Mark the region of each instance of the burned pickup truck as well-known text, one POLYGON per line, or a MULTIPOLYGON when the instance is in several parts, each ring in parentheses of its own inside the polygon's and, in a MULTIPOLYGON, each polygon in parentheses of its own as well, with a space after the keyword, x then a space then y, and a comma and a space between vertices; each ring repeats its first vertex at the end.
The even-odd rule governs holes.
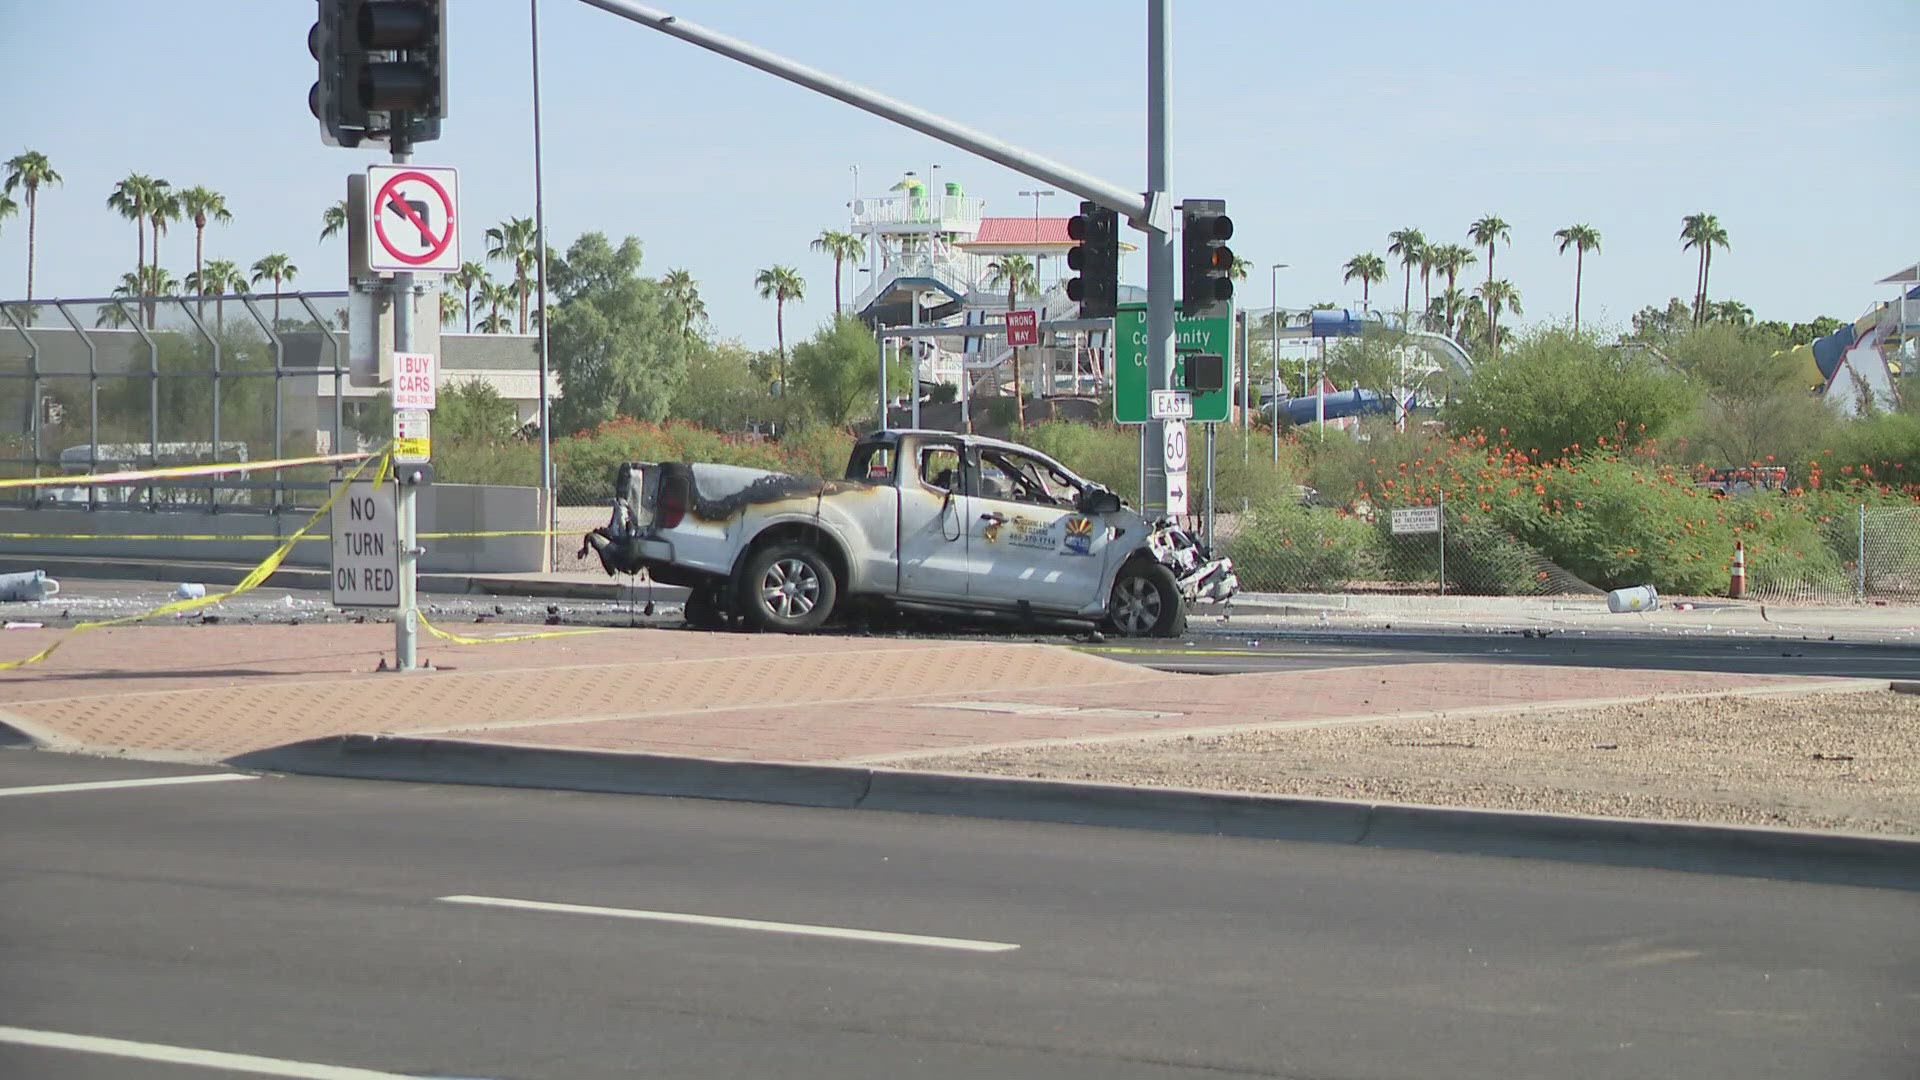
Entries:
POLYGON ((716 628, 742 621, 754 628, 805 633, 853 606, 883 604, 1098 622, 1116 634, 1161 637, 1183 634, 1190 603, 1229 600, 1239 587, 1229 560, 1213 558, 1169 518, 1149 522, 1104 486, 1085 480, 1041 453, 1009 442, 935 431, 878 431, 855 444, 843 480, 825 480, 733 466, 679 462, 620 466, 611 521, 584 537, 609 574, 647 572, 658 582, 689 587, 686 620, 699 627, 716 628))

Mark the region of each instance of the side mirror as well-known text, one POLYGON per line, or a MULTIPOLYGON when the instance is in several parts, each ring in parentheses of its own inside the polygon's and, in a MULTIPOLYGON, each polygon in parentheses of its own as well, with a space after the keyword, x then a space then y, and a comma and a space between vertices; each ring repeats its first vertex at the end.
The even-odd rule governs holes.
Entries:
POLYGON ((1096 486, 1091 486, 1081 491, 1076 501, 1076 510, 1082 514, 1095 515, 1117 512, 1122 509, 1122 500, 1118 494, 1110 490, 1096 486))

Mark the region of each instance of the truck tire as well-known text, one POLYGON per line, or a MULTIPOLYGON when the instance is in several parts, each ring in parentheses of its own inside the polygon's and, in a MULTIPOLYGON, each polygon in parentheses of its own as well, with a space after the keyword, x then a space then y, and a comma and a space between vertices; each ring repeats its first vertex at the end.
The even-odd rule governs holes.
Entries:
POLYGON ((1122 636, 1167 638, 1184 635, 1186 628, 1185 602, 1173 573, 1160 563, 1136 559, 1123 566, 1117 575, 1110 597, 1105 625, 1109 632, 1122 636))
POLYGON ((774 544, 751 555, 739 583, 735 603, 753 629, 793 633, 810 632, 820 627, 832 613, 837 597, 837 583, 829 563, 814 547, 800 543, 774 544))

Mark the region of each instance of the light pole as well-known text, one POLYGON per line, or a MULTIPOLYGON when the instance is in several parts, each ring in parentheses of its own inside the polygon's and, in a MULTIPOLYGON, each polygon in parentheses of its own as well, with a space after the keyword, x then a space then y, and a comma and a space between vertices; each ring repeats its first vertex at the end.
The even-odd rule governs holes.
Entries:
MULTIPOLYGON (((1039 201, 1041 197, 1051 197, 1057 195, 1057 191, 1050 189, 1042 189, 1030 191, 1021 191, 1017 193, 1019 197, 1026 197, 1031 196, 1034 200, 1033 231, 1033 240, 1037 246, 1040 239, 1038 227, 1039 211, 1039 201)), ((1035 274, 1035 287, 1039 288, 1039 275, 1038 268, 1040 255, 1036 247, 1034 258, 1035 274)))
POLYGON ((1272 462, 1277 469, 1279 461, 1278 418, 1279 396, 1278 351, 1278 330, 1279 310, 1277 306, 1277 274, 1280 269, 1288 268, 1289 264, 1277 263, 1270 266, 1270 313, 1269 317, 1270 331, 1270 391, 1273 396, 1272 437, 1272 462))

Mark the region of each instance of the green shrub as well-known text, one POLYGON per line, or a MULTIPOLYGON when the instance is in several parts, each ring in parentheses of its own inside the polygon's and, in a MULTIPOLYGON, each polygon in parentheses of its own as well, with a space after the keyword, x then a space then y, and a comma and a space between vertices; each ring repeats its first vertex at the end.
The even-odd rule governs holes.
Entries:
POLYGON ((1376 576, 1381 570, 1375 530, 1368 522, 1337 510, 1304 507, 1285 499, 1261 505, 1225 544, 1225 554, 1233 560, 1243 588, 1252 591, 1306 592, 1342 591, 1354 580, 1376 576))

